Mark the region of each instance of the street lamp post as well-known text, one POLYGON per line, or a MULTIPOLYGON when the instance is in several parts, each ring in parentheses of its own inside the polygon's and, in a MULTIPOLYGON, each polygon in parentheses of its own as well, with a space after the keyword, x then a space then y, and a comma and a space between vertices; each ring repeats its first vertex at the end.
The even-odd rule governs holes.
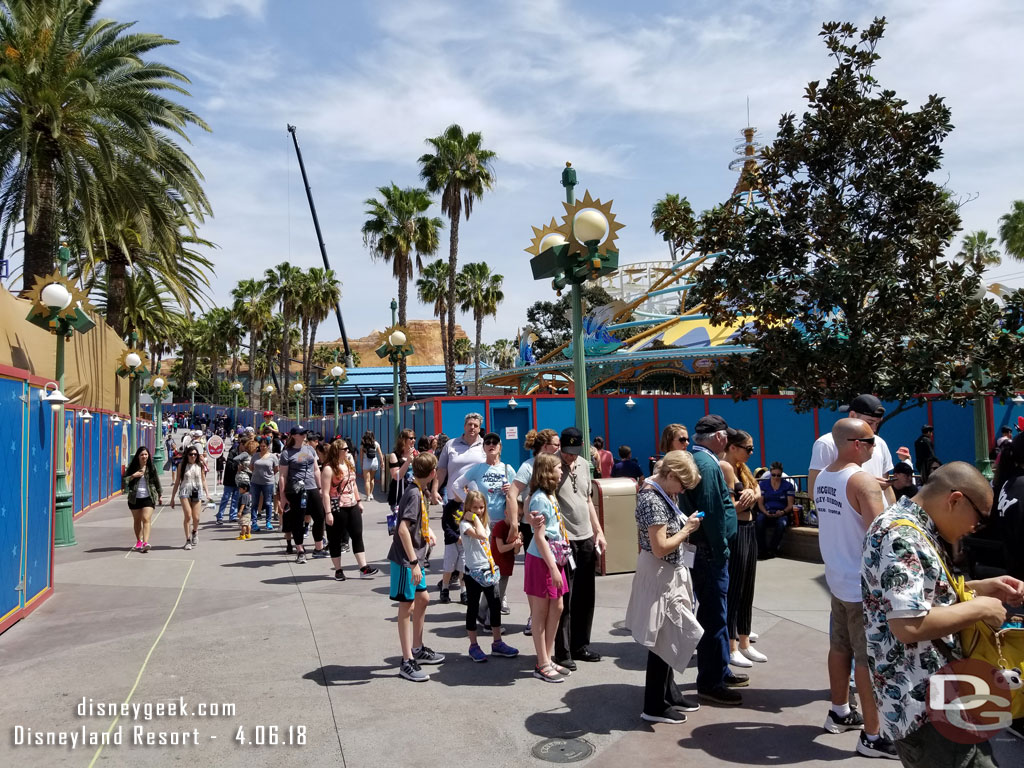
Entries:
POLYGON ((198 381, 192 379, 187 382, 187 387, 191 393, 191 405, 190 418, 193 427, 195 420, 195 391, 199 385, 198 381))
POLYGON ((238 424, 238 402, 239 394, 242 388, 242 383, 235 381, 231 383, 230 388, 233 394, 233 406, 232 423, 236 428, 238 424))
POLYGON ((150 386, 150 393, 153 397, 154 409, 154 424, 156 428, 153 459, 158 471, 162 471, 166 458, 163 434, 162 411, 162 401, 166 392, 166 381, 160 376, 154 378, 150 386))
MULTIPOLYGON (((90 307, 85 295, 67 276, 71 254, 66 244, 62 243, 57 252, 58 269, 50 275, 38 277, 28 296, 33 305, 27 320, 55 335, 55 364, 56 394, 65 391, 65 343, 75 332, 86 333, 96 326, 84 310, 90 307)), ((67 485, 65 448, 66 430, 64 411, 65 400, 51 399, 51 410, 57 415, 57 428, 53 431, 57 449, 55 475, 54 538, 55 547, 76 545, 73 529, 71 492, 67 485)))
POLYGON ((587 378, 586 374, 582 302, 582 286, 587 281, 617 270, 619 253, 613 250, 617 231, 624 226, 616 222, 610 202, 603 204, 586 192, 582 201, 576 202, 574 191, 577 182, 576 171, 567 163, 560 180, 566 191, 565 215, 560 226, 553 219, 548 226, 534 229, 535 235, 528 252, 534 255, 530 265, 535 279, 553 278, 552 287, 559 293, 567 286, 571 286, 573 381, 576 425, 583 435, 582 455, 589 461, 590 449, 587 378))
POLYGON ((295 394, 296 404, 295 402, 296 414, 296 424, 299 425, 300 420, 300 406, 302 394, 305 386, 300 382, 294 382, 292 389, 295 394))
POLYGON ((138 387, 140 380, 145 381, 149 376, 147 355, 144 350, 134 348, 138 338, 137 332, 133 331, 130 336, 132 347, 127 349, 123 352, 116 372, 118 376, 129 379, 129 402, 131 425, 129 433, 129 450, 133 455, 137 449, 138 441, 138 387))
POLYGON ((382 359, 387 358, 392 363, 393 371, 393 427, 396 445, 400 429, 400 418, 399 405, 400 401, 399 380, 399 367, 401 360, 414 353, 414 348, 408 341, 408 333, 397 324, 397 303, 393 298, 391 303, 392 319, 392 326, 384 332, 384 342, 376 351, 377 356, 382 359))
POLYGON ((275 390, 273 384, 267 384, 263 390, 267 397, 267 406, 266 410, 271 410, 272 401, 272 397, 275 390))
POLYGON ((337 352, 335 358, 335 364, 330 370, 330 375, 324 380, 333 386, 334 422, 334 435, 336 436, 340 433, 339 394, 339 386, 347 380, 347 373, 344 367, 337 364, 337 352))

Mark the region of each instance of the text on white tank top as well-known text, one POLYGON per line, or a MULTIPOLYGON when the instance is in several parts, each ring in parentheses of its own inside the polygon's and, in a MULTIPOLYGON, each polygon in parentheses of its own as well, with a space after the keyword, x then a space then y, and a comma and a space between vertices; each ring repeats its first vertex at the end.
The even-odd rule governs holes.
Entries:
POLYGON ((847 493, 848 482, 853 475, 865 471, 862 467, 854 465, 835 472, 821 471, 816 479, 813 496, 819 523, 819 545, 826 569, 826 580, 832 595, 845 602, 862 602, 860 576, 867 525, 862 517, 850 504, 847 493))

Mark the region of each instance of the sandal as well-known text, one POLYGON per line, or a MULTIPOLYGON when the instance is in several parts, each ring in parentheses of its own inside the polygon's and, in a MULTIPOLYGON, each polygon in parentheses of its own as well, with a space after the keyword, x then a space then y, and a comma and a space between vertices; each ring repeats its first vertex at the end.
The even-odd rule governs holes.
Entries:
POLYGON ((534 666, 533 676, 538 679, 551 683, 563 683, 565 678, 560 675, 552 664, 548 664, 543 667, 534 666))

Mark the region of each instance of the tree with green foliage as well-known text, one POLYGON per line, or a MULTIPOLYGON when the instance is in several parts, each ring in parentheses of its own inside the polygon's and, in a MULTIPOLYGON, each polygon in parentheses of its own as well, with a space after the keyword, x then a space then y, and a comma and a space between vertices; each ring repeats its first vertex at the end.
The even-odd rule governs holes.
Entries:
POLYGON ((483 262, 472 262, 464 265, 460 275, 458 300, 462 311, 472 313, 475 323, 475 342, 474 346, 475 372, 474 388, 475 394, 479 394, 479 386, 482 324, 485 316, 496 316, 498 305, 505 299, 502 291, 503 275, 491 273, 487 264, 483 262))
MULTIPOLYGON (((363 242, 374 258, 391 263, 394 275, 398 283, 398 322, 403 328, 407 326, 408 281, 413 278, 413 266, 422 271, 422 257, 433 255, 439 246, 439 234, 444 222, 439 218, 426 215, 433 202, 425 189, 408 187, 403 189, 393 183, 378 188, 380 197, 364 200, 366 220, 362 227, 363 242)), ((400 364, 400 392, 407 392, 406 358, 402 357, 400 364)))
MULTIPOLYGON (((570 297, 568 293, 556 301, 538 301, 527 308, 527 319, 530 326, 537 335, 537 340, 533 347, 534 353, 539 360, 563 344, 569 343, 571 339, 571 312, 570 297)), ((590 309, 611 303, 613 300, 606 290, 589 282, 581 286, 585 313, 590 309)))
MULTIPOLYGON (((190 219, 200 221, 209 211, 199 171, 175 139, 187 141, 187 127, 209 128, 198 116, 164 94, 187 96, 187 78, 176 70, 145 56, 175 42, 160 35, 130 31, 133 25, 98 17, 100 0, 8 0, 0 5, 0 206, 0 252, 4 251, 15 229, 24 222, 23 286, 30 289, 36 277, 51 273, 59 237, 68 236, 75 252, 92 256, 99 250, 114 248, 126 254, 135 246, 145 251, 167 234, 166 222, 186 210, 190 219)), ((122 295, 115 273, 109 281, 108 300, 120 305, 122 295)))
POLYGON ((1019 261, 1024 261, 1024 200, 1017 200, 1012 203, 1011 211, 1000 218, 1000 224, 999 233, 1001 242, 1007 254, 1012 258, 1019 261))
POLYGON ((483 147, 483 141, 481 132, 465 133, 461 126, 453 123, 440 135, 426 140, 434 151, 422 155, 419 159, 421 177, 430 193, 440 194, 441 210, 450 220, 448 296, 452 297, 448 303, 446 377, 448 394, 453 396, 455 388, 454 364, 455 304, 460 224, 460 218, 464 214, 467 221, 472 213, 474 202, 494 186, 493 162, 497 154, 483 147))
POLYGON ((416 281, 418 299, 425 304, 432 305, 433 311, 439 321, 442 357, 445 362, 448 358, 447 349, 448 342, 447 331, 447 317, 449 290, 449 264, 441 258, 420 269, 420 276, 416 281))
POLYGON ((717 325, 748 320, 739 342, 755 349, 751 355, 724 360, 716 372, 717 380, 734 398, 746 397, 762 388, 793 388, 798 409, 848 401, 852 395, 868 392, 903 402, 915 394, 935 390, 951 392, 970 377, 972 363, 998 314, 994 301, 976 299, 981 277, 979 266, 941 259, 960 224, 956 203, 933 179, 940 175, 942 142, 952 129, 949 107, 935 94, 916 110, 876 81, 874 72, 885 19, 876 19, 861 33, 851 23, 825 23, 821 35, 836 66, 825 83, 811 82, 805 90, 806 110, 801 117, 782 115, 776 140, 764 151, 762 163, 751 179, 770 199, 775 207, 722 205, 701 216, 698 247, 702 254, 723 253, 698 274, 694 297, 717 325))
POLYGON ((989 236, 985 230, 979 230, 965 236, 962 242, 961 248, 957 255, 960 260, 966 263, 978 265, 981 269, 998 266, 1001 262, 999 251, 995 247, 995 238, 989 236))
POLYGON ((669 193, 655 203, 652 209, 652 217, 651 228, 668 243, 672 261, 676 261, 694 242, 697 230, 697 220, 687 198, 674 193, 669 193))

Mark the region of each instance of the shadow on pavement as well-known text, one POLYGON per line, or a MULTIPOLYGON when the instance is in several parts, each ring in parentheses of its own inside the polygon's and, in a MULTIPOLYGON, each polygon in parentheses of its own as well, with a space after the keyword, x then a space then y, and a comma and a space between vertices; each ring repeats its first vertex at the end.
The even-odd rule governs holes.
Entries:
POLYGON ((302 676, 305 680, 311 680, 322 686, 332 686, 363 685, 372 682, 374 678, 380 676, 373 673, 388 671, 396 674, 396 665, 366 666, 355 666, 349 667, 337 665, 327 665, 309 672, 302 676))
POLYGON ((249 560, 245 561, 237 562, 220 563, 220 567, 233 568, 249 568, 272 567, 279 565, 279 561, 273 560, 249 560))
MULTIPOLYGON (((486 663, 473 662, 464 651, 457 654, 449 654, 445 663, 435 667, 423 667, 431 676, 431 681, 436 681, 449 686, 480 686, 484 687, 509 686, 531 675, 532 671, 529 662, 525 663, 519 658, 490 657, 486 663)), ((489 640, 481 643, 485 650, 489 649, 489 640)), ((468 651, 468 639, 464 648, 468 651)))
MULTIPOLYGON (((643 685, 600 684, 568 689, 562 703, 569 711, 549 711, 532 713, 525 719, 525 726, 529 732, 541 737, 558 738, 589 734, 608 734, 639 729, 643 722, 638 718, 642 707, 643 685)), ((550 685, 540 680, 530 680, 537 685, 550 685)))
POLYGON ((318 575, 314 574, 287 576, 261 580, 261 583, 270 584, 288 584, 312 582, 334 582, 333 577, 326 573, 318 575))
POLYGON ((789 765, 815 761, 830 761, 845 760, 855 755, 850 749, 833 747, 813 740, 826 735, 820 727, 809 725, 789 725, 742 722, 730 722, 704 725, 694 728, 690 734, 678 742, 681 748, 699 750, 727 764, 768 765, 789 765))

